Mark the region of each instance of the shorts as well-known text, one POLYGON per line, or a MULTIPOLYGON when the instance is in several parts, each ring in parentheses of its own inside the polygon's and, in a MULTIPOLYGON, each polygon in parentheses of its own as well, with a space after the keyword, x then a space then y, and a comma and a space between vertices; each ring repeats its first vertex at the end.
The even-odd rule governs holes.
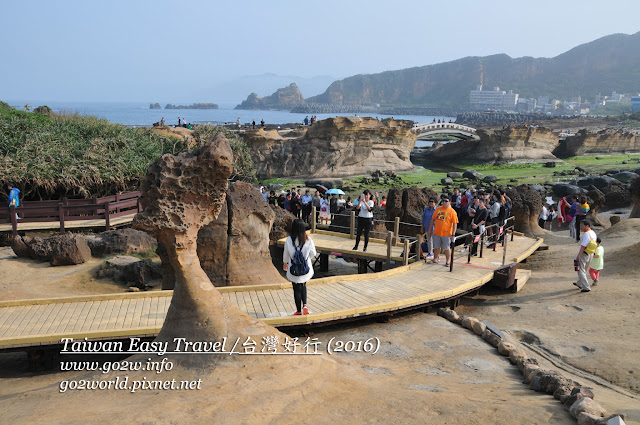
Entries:
POLYGON ((450 250, 451 242, 451 237, 449 236, 439 236, 435 234, 432 236, 433 244, 433 248, 435 249, 444 248, 445 251, 450 250))

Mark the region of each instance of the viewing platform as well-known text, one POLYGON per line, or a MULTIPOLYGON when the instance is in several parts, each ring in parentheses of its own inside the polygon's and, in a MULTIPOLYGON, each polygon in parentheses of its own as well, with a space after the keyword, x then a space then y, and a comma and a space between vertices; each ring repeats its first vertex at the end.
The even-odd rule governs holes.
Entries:
MULTIPOLYGON (((471 263, 467 263, 468 255, 459 248, 455 250, 454 259, 456 266, 454 271, 440 264, 425 264, 423 260, 377 273, 359 274, 313 279, 307 283, 310 315, 292 316, 295 306, 290 283, 217 288, 225 298, 249 315, 283 330, 331 323, 377 315, 383 315, 445 303, 455 306, 463 295, 475 292, 486 283, 493 279, 495 269, 502 266, 505 251, 485 249, 482 258, 474 257, 471 263)), ((62 338, 67 337, 94 340, 105 339, 114 340, 132 337, 154 337, 161 329, 173 292, 169 291, 148 292, 0 302, 0 351, 27 351, 30 356, 41 356, 45 352, 55 353, 62 338)), ((508 263, 517 263, 524 260, 540 247, 543 239, 533 239, 511 233, 504 238, 508 243, 508 263)), ((519 280, 527 280, 529 271, 518 271, 515 277, 519 280)), ((325 235, 312 235, 322 247, 325 235)))

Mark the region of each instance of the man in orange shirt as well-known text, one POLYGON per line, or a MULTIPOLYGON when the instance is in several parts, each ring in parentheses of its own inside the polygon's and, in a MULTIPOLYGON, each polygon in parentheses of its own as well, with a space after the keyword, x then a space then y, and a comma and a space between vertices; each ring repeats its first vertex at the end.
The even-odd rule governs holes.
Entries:
POLYGON ((457 229, 458 219, 457 213, 451 206, 449 197, 442 197, 442 206, 437 208, 434 212, 429 226, 430 232, 433 228, 433 235, 434 259, 430 262, 435 263, 439 263, 439 256, 441 249, 444 249, 446 260, 446 266, 449 266, 451 251, 451 241, 457 229))

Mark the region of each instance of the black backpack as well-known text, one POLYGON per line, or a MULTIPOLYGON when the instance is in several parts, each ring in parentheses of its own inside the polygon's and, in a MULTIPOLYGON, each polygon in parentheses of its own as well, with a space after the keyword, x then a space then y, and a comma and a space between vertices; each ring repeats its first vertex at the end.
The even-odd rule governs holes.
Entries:
POLYGON ((508 212, 507 211, 507 207, 503 204, 501 204, 498 216, 498 218, 500 221, 504 221, 507 217, 508 212))
POLYGON ((307 274, 310 270, 307 261, 302 253, 302 247, 297 247, 294 243, 295 252, 291 260, 291 265, 289 269, 290 273, 294 276, 303 276, 307 274))

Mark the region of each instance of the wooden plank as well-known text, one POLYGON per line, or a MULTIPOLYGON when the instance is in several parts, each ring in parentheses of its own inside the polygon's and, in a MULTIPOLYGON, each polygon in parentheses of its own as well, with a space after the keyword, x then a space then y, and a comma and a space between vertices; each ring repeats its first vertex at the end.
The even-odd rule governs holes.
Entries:
POLYGON ((151 306, 151 298, 150 297, 146 298, 145 298, 143 303, 139 327, 147 327, 149 323, 150 310, 151 306))
POLYGON ((244 291, 241 293, 244 299, 247 310, 246 313, 250 315, 251 316, 256 317, 257 313, 254 307, 249 291, 244 291))
POLYGON ((275 308, 275 305, 266 298, 265 291, 256 291, 256 295, 257 295, 262 307, 265 317, 269 317, 274 314, 278 312, 275 308))
POLYGON ((278 310, 278 312, 285 313, 289 313, 288 310, 285 305, 280 298, 278 291, 278 290, 271 289, 273 290, 269 290, 269 292, 274 301, 275 305, 278 310))
POLYGON ((256 316, 258 319, 266 317, 264 313, 263 307, 260 304, 260 302, 255 291, 249 291, 251 301, 252 301, 254 309, 256 316))
POLYGON ((17 308, 13 307, 4 307, 0 308, 0 330, 5 323, 5 322, 15 310, 17 308))
POLYGON ((120 314, 120 312, 126 299, 118 299, 114 304, 113 308, 107 320, 107 322, 104 328, 107 329, 114 329, 116 326, 117 321, 120 314))
POLYGON ((113 325, 113 329, 122 329, 127 327, 126 320, 127 316, 127 312, 131 304, 136 300, 132 299, 125 299, 122 304, 117 317, 116 317, 113 325))
POLYGON ((28 335, 34 326, 37 326, 37 322, 40 317, 45 309, 46 306, 42 306, 38 305, 29 312, 27 316, 22 320, 22 324, 15 330, 12 336, 28 335))
POLYGON ((94 301, 87 315, 87 319, 83 325, 79 330, 82 331, 88 332, 99 311, 101 315, 104 310, 106 302, 102 301, 94 301))
POLYGON ((281 289, 275 290, 277 295, 281 302, 284 307, 284 312, 290 314, 295 311, 296 307, 295 306, 295 302, 293 296, 292 289, 286 288, 288 289, 281 289))
POLYGON ((23 307, 21 306, 16 306, 14 307, 6 307, 8 314, 5 315, 4 320, 0 329, 0 337, 3 337, 8 330, 11 324, 21 312, 23 307))
POLYGON ((101 309, 97 313, 94 319, 89 328, 89 331, 100 330, 105 328, 114 306, 117 302, 115 300, 111 301, 101 301, 101 309))
POLYGON ((89 301, 91 302, 82 303, 83 305, 82 310, 78 313, 74 314, 74 315, 68 326, 66 327, 64 332, 78 332, 82 327, 87 320, 90 311, 93 305, 94 301, 89 301))
POLYGON ((59 303, 54 306, 56 306, 49 316, 47 322, 43 323, 41 328, 38 330, 38 334, 45 334, 52 333, 51 330, 55 328, 60 321, 66 310, 69 306, 68 304, 59 303))
POLYGON ((49 326, 49 324, 57 314, 61 307, 61 304, 47 304, 47 312, 45 316, 44 314, 39 322, 39 326, 34 327, 32 331, 34 335, 38 335, 42 333, 42 331, 45 327, 49 326))
POLYGON ((55 327, 50 329, 48 333, 56 334, 60 334, 64 332, 64 331, 72 320, 76 311, 80 312, 86 303, 67 303, 63 308, 62 312, 61 310, 62 315, 57 318, 58 320, 55 327))
POLYGON ((4 335, 6 337, 11 337, 16 335, 20 333, 20 331, 24 325, 28 320, 30 312, 35 311, 37 306, 29 306, 24 308, 20 309, 19 314, 13 319, 4 335))

